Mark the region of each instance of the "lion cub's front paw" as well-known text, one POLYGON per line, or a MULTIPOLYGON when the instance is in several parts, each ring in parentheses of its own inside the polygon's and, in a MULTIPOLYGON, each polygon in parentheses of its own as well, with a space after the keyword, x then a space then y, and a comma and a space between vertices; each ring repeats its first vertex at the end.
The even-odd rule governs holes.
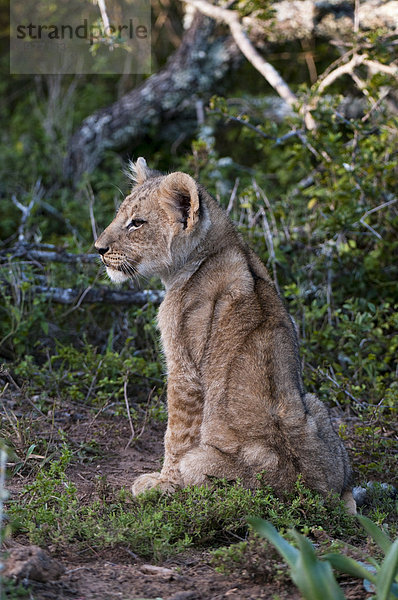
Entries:
POLYGON ((169 492, 171 493, 175 491, 176 485, 161 476, 162 473, 154 472, 152 473, 144 474, 138 477, 134 482, 132 486, 132 494, 136 496, 150 489, 154 488, 158 489, 163 492, 169 492))

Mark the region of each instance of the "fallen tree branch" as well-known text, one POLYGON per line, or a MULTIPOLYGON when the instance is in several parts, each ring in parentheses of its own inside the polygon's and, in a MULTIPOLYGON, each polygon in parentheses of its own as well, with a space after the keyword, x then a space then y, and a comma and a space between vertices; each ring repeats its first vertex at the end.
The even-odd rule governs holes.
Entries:
POLYGON ((40 262, 81 263, 94 263, 99 262, 98 254, 77 254, 69 253, 64 249, 49 245, 46 245, 42 247, 37 247, 25 244, 19 244, 13 248, 4 249, 0 251, 0 258, 4 260, 11 256, 12 259, 19 258, 23 258, 40 262))
POLYGON ((92 288, 87 291, 70 288, 47 287, 47 286, 38 285, 32 287, 34 294, 43 294, 50 301, 67 305, 78 303, 94 304, 98 303, 119 304, 129 304, 137 306, 142 306, 148 303, 159 305, 163 299, 165 292, 162 290, 114 290, 107 287, 97 288, 92 288), (81 296, 84 296, 82 301, 81 296))

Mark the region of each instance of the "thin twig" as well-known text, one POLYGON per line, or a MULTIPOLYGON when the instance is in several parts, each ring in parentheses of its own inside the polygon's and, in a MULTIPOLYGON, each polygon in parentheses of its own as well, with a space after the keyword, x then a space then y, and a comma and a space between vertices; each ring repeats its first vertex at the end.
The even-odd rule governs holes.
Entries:
POLYGON ((355 76, 354 69, 362 64, 376 72, 382 72, 398 79, 398 68, 394 63, 390 65, 386 65, 377 61, 369 60, 367 54, 360 54, 354 53, 351 59, 347 62, 330 71, 329 68, 321 77, 315 95, 310 104, 310 110, 313 110, 317 104, 323 91, 335 81, 342 76, 346 74, 350 75, 362 91, 364 91, 362 81, 355 76))
POLYGON ((133 440, 135 436, 135 431, 131 416, 129 404, 127 396, 128 377, 126 376, 124 383, 123 389, 124 393, 124 397, 127 411, 128 418, 131 431, 131 435, 129 440, 126 446, 125 445, 125 450, 127 450, 133 440))
POLYGON ((398 201, 398 197, 384 203, 365 212, 359 220, 360 223, 375 235, 378 239, 382 240, 383 239, 381 235, 371 226, 367 223, 366 223, 364 219, 368 217, 371 214, 382 209, 395 203, 398 201))
POLYGON ((94 206, 95 198, 91 185, 88 184, 86 188, 85 189, 86 194, 89 201, 89 208, 90 220, 92 231, 94 242, 96 241, 98 237, 95 219, 94 212, 94 206))
POLYGON ((362 217, 363 218, 365 218, 371 214, 380 210, 397 202, 398 202, 398 198, 394 198, 382 204, 367 211, 362 217))
POLYGON ((314 368, 312 365, 308 364, 308 367, 313 371, 320 374, 323 377, 327 379, 351 399, 360 406, 362 406, 362 407, 367 405, 367 403, 359 400, 355 397, 349 392, 345 389, 333 378, 327 373, 323 371, 319 368, 314 368))
POLYGON ((241 179, 237 178, 235 180, 234 186, 232 190, 228 205, 226 211, 229 215, 232 210, 237 193, 238 188, 240 180, 241 179))
POLYGON ((254 189, 258 191, 258 192, 261 196, 269 212, 272 225, 273 233, 274 237, 278 235, 278 231, 275 217, 272 208, 271 204, 268 198, 263 189, 257 183, 254 178, 252 181, 254 189))
POLYGON ((99 361, 99 362, 95 373, 92 379, 87 393, 84 402, 86 405, 90 397, 91 393, 94 388, 98 375, 104 360, 104 358, 99 361))
POLYGON ((92 419, 88 424, 86 430, 83 441, 85 443, 87 439, 88 434, 91 428, 99 416, 109 407, 110 403, 110 398, 97 412, 92 419))
POLYGON ((371 226, 363 220, 363 217, 358 221, 366 228, 380 240, 382 240, 383 239, 381 235, 371 226))
POLYGON ((324 91, 326 87, 330 86, 334 81, 345 74, 350 74, 353 70, 356 67, 363 63, 367 59, 367 55, 359 55, 355 54, 350 61, 338 67, 329 73, 320 83, 317 89, 317 97, 324 91))
POLYGON ((302 141, 301 137, 304 133, 304 129, 294 129, 290 131, 282 136, 278 137, 272 136, 264 132, 259 128, 248 121, 239 117, 223 113, 222 111, 217 109, 209 110, 208 109, 207 114, 218 114, 225 117, 226 121, 233 121, 238 123, 250 129, 265 139, 267 139, 275 141, 275 146, 277 146, 289 139, 296 136, 302 141))
POLYGON ((368 112, 363 116, 361 120, 363 123, 367 121, 374 111, 379 107, 382 102, 389 94, 391 90, 389 89, 388 89, 383 91, 377 101, 373 104, 368 112))
POLYGON ((153 387, 149 392, 146 406, 144 420, 143 424, 137 436, 137 441, 143 435, 148 420, 149 406, 152 399, 153 394, 156 388, 157 387, 153 387))
POLYGON ((18 243, 25 243, 25 225, 35 204, 35 197, 33 196, 31 200, 27 206, 24 205, 18 201, 15 195, 12 195, 12 201, 15 206, 20 210, 22 214, 20 224, 18 228, 18 243))
POLYGON ((93 289, 95 284, 98 280, 100 275, 100 271, 98 271, 94 281, 89 285, 87 287, 81 294, 76 303, 73 307, 64 312, 62 315, 63 318, 69 314, 73 312, 79 308, 86 297, 93 289))
POLYGON ((327 306, 328 323, 331 327, 332 325, 332 312, 331 308, 332 296, 332 269, 328 267, 327 276, 326 296, 327 306))
POLYGON ((236 122, 250 129, 262 137, 266 139, 270 139, 272 140, 276 139, 275 137, 265 133, 259 128, 255 126, 248 121, 239 117, 227 114, 218 109, 211 110, 207 110, 207 114, 218 114, 225 117, 226 121, 231 121, 236 122))
POLYGON ((265 237, 270 257, 270 260, 272 267, 274 284, 277 292, 280 296, 280 290, 278 282, 276 266, 276 258, 275 251, 273 243, 273 240, 266 213, 263 207, 261 207, 261 214, 263 218, 263 225, 265 237))

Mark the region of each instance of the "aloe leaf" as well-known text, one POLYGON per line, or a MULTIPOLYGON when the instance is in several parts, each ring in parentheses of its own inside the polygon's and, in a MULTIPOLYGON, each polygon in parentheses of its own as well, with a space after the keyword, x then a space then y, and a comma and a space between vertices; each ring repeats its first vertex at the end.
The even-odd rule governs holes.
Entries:
POLYGON ((389 537, 385 534, 383 530, 378 527, 375 523, 368 518, 363 515, 358 515, 357 517, 361 524, 367 532, 384 552, 387 553, 390 548, 392 543, 389 537))
POLYGON ((363 579, 367 579, 373 583, 377 582, 376 581, 376 576, 370 571, 365 567, 353 559, 341 554, 333 553, 322 555, 322 559, 327 561, 331 564, 333 568, 340 572, 357 577, 363 579))
POLYGON ((252 517, 247 519, 248 521, 255 531, 265 538, 274 545, 276 549, 290 567, 294 566, 297 560, 299 553, 297 549, 292 546, 280 535, 272 524, 262 519, 256 517, 252 517))
POLYGON ((398 572, 398 540, 397 538, 388 551, 377 575, 377 600, 388 600, 392 595, 394 593, 392 589, 395 578, 398 572))
POLYGON ((344 600, 344 595, 335 578, 330 564, 319 560, 310 541, 296 532, 294 532, 300 551, 299 557, 294 568, 291 571, 292 578, 295 583, 306 600, 344 600))

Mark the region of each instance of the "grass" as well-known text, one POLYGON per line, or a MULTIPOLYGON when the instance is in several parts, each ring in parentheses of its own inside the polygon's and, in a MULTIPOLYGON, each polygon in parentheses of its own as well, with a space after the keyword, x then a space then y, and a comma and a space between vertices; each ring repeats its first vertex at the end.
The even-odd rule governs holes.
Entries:
POLYGON ((33 482, 25 487, 18 501, 10 502, 8 510, 16 532, 27 534, 32 543, 43 545, 51 544, 61 548, 67 545, 88 546, 94 550, 123 546, 132 552, 149 559, 158 560, 191 548, 213 547, 233 541, 238 536, 247 536, 247 516, 262 516, 270 520, 282 531, 293 526, 307 534, 312 529, 327 529, 331 534, 349 539, 357 538, 359 532, 354 519, 345 513, 340 500, 332 496, 327 502, 320 496, 306 489, 298 479, 294 492, 281 499, 269 487, 263 486, 255 490, 248 490, 238 483, 232 484, 222 481, 215 481, 211 487, 194 487, 181 490, 170 496, 151 491, 135 499, 124 489, 116 491, 108 486, 99 486, 96 498, 85 503, 80 500, 76 485, 69 480, 65 472, 72 457, 70 450, 65 446, 60 459, 52 462, 49 468, 40 470, 33 482))

